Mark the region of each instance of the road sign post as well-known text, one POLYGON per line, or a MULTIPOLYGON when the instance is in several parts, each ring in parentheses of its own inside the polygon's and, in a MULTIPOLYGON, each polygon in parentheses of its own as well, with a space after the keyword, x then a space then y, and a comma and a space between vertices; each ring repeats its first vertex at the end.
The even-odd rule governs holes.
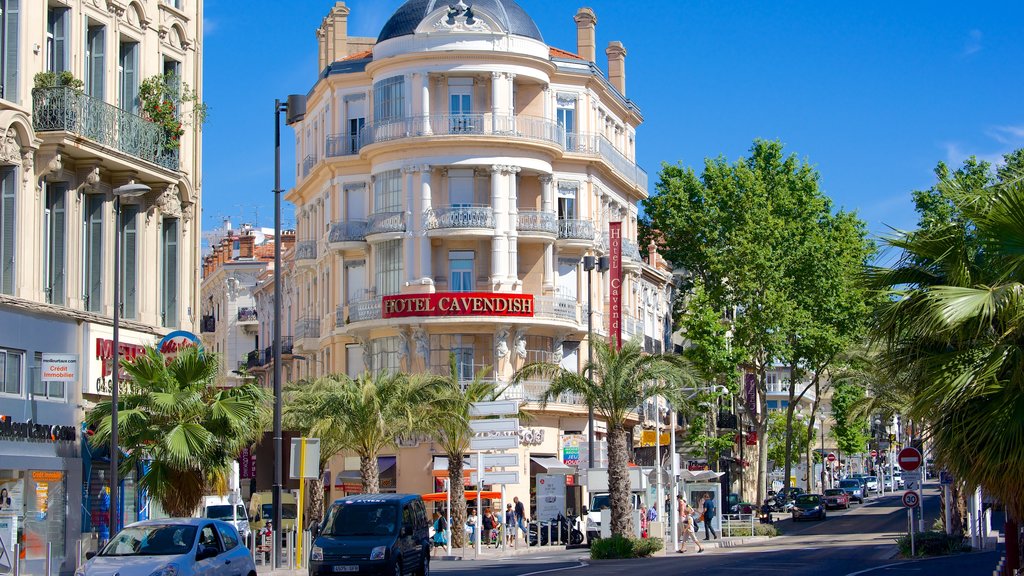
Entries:
MULTIPOLYGON (((923 458, 921 452, 917 449, 913 447, 906 447, 901 450, 897 457, 897 462, 905 472, 916 472, 920 479, 918 483, 918 501, 922 494, 924 477, 923 470, 919 470, 923 463, 923 458)), ((924 528, 923 510, 921 510, 920 521, 922 532, 924 528)), ((905 481, 910 475, 904 474, 905 481)), ((911 525, 911 531, 914 526, 911 525)))
POLYGON ((920 497, 918 493, 912 490, 908 490, 902 497, 903 504, 908 510, 909 529, 911 544, 912 558, 916 555, 913 524, 913 510, 920 504, 920 497))

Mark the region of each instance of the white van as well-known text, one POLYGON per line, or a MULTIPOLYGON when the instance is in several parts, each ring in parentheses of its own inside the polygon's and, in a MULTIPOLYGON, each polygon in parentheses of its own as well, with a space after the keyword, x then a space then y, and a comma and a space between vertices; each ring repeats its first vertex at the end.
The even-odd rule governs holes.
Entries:
POLYGON ((249 520, 246 508, 236 496, 236 503, 231 502, 232 498, 229 496, 205 496, 203 501, 201 517, 225 521, 234 525, 244 540, 249 537, 250 529, 249 520))

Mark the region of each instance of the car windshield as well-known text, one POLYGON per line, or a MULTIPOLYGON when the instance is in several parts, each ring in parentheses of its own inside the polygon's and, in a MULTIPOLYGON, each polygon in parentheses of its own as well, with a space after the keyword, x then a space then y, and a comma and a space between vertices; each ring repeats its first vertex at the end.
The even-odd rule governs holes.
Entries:
POLYGON ((865 479, 869 482, 877 482, 877 477, 873 476, 869 476, 865 479))
POLYGON ((820 502, 819 497, 815 495, 799 495, 795 501, 795 505, 799 507, 808 506, 817 506, 820 502))
POLYGON ((857 480, 840 480, 840 488, 859 488, 862 484, 857 480))
POLYGON ((845 494, 845 491, 841 489, 826 489, 824 493, 827 496, 837 496, 845 494))
MULTIPOLYGON (((282 503, 282 519, 296 519, 297 509, 295 504, 282 503)), ((267 521, 273 520, 273 508, 272 504, 263 504, 261 509, 263 517, 267 521)))
POLYGON ((333 505, 328 514, 322 534, 326 536, 390 536, 397 533, 399 516, 397 506, 388 503, 360 501, 362 502, 344 502, 333 505))
POLYGON ((123 528, 102 550, 99 556, 149 556, 180 555, 188 552, 192 549, 197 529, 194 525, 148 525, 123 528))
POLYGON ((591 510, 598 511, 610 508, 610 495, 597 495, 599 496, 594 496, 591 508, 591 510))
POLYGON ((244 506, 240 505, 235 505, 235 517, 232 516, 232 505, 211 505, 206 508, 206 518, 228 521, 236 520, 246 520, 246 512, 244 506))

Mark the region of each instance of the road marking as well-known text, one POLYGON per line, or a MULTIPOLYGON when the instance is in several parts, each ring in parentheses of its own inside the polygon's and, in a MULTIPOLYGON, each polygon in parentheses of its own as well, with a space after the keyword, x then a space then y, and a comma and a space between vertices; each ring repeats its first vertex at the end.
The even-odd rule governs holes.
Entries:
POLYGON ((516 576, 535 576, 535 575, 548 573, 566 570, 570 570, 579 568, 587 566, 586 562, 578 561, 578 563, 576 566, 572 566, 560 568, 548 569, 544 570, 525 573, 516 576))

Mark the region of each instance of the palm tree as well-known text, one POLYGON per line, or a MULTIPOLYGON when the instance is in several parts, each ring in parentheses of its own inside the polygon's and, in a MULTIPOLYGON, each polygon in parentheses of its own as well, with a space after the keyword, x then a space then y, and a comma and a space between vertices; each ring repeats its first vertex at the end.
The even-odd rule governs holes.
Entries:
MULTIPOLYGON (((210 487, 223 487, 241 450, 258 442, 270 420, 270 399, 265 390, 252 382, 229 388, 218 388, 218 356, 191 346, 183 350, 169 363, 158 350, 150 348, 133 360, 122 360, 121 365, 134 383, 119 395, 118 416, 119 444, 127 454, 121 462, 121 474, 127 474, 145 460, 150 466, 139 480, 139 485, 160 502, 163 509, 174 516, 192 516, 210 487)), ((86 423, 96 428, 90 443, 97 447, 107 445, 110 439, 112 403, 108 400, 100 402, 86 414, 86 423)))
MULTIPOLYGON (((448 476, 450 488, 452 526, 460 527, 466 524, 466 502, 464 494, 464 455, 469 451, 472 434, 470 427, 470 406, 475 403, 496 400, 504 390, 494 380, 486 379, 491 370, 489 366, 482 369, 469 381, 462 378, 455 354, 450 354, 448 375, 425 375, 419 378, 421 385, 430 392, 431 398, 421 419, 421 429, 430 435, 446 454, 448 461, 448 476)), ((452 544, 457 547, 463 546, 465 534, 461 529, 452 529, 452 544)))
MULTIPOLYGON (((886 345, 885 358, 891 374, 905 370, 913 392, 909 415, 927 425, 927 436, 937 461, 970 487, 980 486, 1007 505, 1007 534, 1017 534, 1017 524, 1024 516, 1024 451, 1019 450, 1024 438, 1024 405, 1024 187, 1020 179, 985 189, 952 191, 966 218, 901 235, 887 242, 902 252, 893 267, 869 270, 869 276, 888 296, 875 327, 875 335, 886 345)), ((1014 550, 1007 549, 1011 563, 1018 561, 1014 550)))
POLYGON ((672 355, 649 355, 644 353, 637 341, 628 342, 619 350, 605 340, 594 338, 593 355, 580 373, 572 372, 555 363, 540 362, 528 364, 520 369, 513 378, 516 383, 541 378, 550 380, 550 384, 543 397, 542 404, 565 394, 573 394, 580 398, 581 404, 591 406, 607 421, 609 462, 608 468, 612 534, 632 535, 629 498, 627 423, 646 399, 659 396, 669 401, 673 406, 680 407, 685 403, 684 388, 696 388, 700 381, 696 371, 683 357, 672 355), (593 375, 593 386, 587 375, 593 375))

